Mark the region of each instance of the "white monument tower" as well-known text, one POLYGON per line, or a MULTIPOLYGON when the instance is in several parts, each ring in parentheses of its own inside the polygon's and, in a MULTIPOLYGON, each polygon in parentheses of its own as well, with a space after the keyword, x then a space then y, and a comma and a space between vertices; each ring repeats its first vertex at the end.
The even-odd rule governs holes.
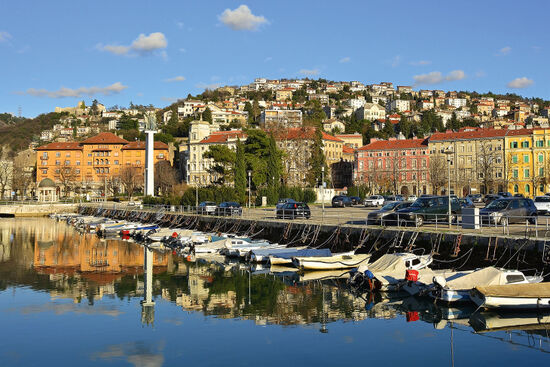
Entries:
POLYGON ((150 196, 154 196, 154 135, 157 129, 156 121, 156 117, 154 111, 148 111, 145 115, 146 125, 145 129, 146 137, 146 147, 145 170, 145 187, 144 194, 150 196))

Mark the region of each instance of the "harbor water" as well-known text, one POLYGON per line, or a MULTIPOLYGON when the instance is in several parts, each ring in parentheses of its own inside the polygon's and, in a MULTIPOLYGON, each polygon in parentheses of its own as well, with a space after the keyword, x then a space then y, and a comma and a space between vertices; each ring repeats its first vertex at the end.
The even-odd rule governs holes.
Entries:
POLYGON ((501 313, 480 311, 469 305, 452 306, 435 304, 429 300, 393 294, 352 294, 346 283, 346 271, 298 273, 282 268, 269 268, 228 261, 218 257, 190 261, 169 251, 150 250, 138 244, 118 239, 101 239, 94 235, 79 233, 70 225, 45 218, 12 218, 0 220, 0 318, 3 334, 0 350, 0 366, 222 366, 337 366, 356 365, 461 366, 541 364, 550 361, 550 313, 501 313))

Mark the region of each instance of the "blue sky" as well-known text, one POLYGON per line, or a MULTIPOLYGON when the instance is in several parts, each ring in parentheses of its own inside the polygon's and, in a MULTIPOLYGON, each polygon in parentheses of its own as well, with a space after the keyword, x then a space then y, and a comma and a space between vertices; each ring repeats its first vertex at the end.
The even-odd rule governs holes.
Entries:
POLYGON ((288 1, 125 1, 5 1, 0 1, 0 12, 4 15, 0 24, 0 111, 16 113, 20 105, 25 117, 53 110, 55 106, 71 106, 83 98, 88 103, 95 98, 106 105, 151 104, 162 108, 178 98, 198 93, 208 86, 249 83, 256 77, 321 77, 334 80, 357 80, 367 83, 391 81, 399 85, 413 85, 417 88, 511 92, 550 99, 550 74, 547 66, 550 50, 547 23, 550 3, 546 1, 460 1, 451 3, 438 1, 288 1))

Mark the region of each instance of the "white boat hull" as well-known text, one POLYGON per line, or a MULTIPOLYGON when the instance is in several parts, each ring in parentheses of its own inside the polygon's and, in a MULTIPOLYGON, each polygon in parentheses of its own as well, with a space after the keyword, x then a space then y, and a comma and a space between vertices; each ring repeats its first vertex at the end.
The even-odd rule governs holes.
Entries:
POLYGON ((478 306, 490 309, 522 309, 527 310, 550 309, 550 298, 524 297, 513 297, 491 296, 485 296, 473 291, 470 295, 471 300, 478 306))
POLYGON ((328 257, 297 257, 293 258, 293 264, 300 269, 309 270, 317 270, 340 269, 347 269, 356 267, 367 262, 370 258, 369 253, 364 255, 340 255, 328 257))

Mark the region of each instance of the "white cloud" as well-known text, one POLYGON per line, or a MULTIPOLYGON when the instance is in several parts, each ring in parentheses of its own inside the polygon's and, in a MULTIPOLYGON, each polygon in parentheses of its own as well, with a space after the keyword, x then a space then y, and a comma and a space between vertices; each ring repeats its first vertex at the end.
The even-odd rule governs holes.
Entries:
POLYGON ((160 99, 169 103, 173 103, 178 101, 178 98, 174 97, 168 97, 162 96, 160 99))
POLYGON ((149 54, 157 50, 161 50, 167 48, 167 42, 166 38, 164 34, 160 32, 155 32, 148 35, 141 34, 133 41, 131 45, 127 46, 121 45, 98 45, 99 49, 110 52, 117 55, 127 55, 133 53, 144 55, 149 54))
POLYGON ((186 52, 186 49, 185 48, 181 48, 180 47, 179 52, 184 53, 186 52))
POLYGON ((410 65, 415 66, 423 66, 430 65, 432 62, 428 60, 420 60, 418 61, 414 61, 410 62, 410 65))
POLYGON ((184 81, 187 79, 183 76, 175 76, 177 77, 170 78, 163 80, 166 82, 179 82, 184 81))
POLYGON ((56 91, 49 91, 45 89, 40 89, 30 88, 23 92, 16 92, 19 94, 24 94, 39 97, 57 98, 74 97, 81 97, 85 95, 90 96, 98 94, 108 96, 113 94, 117 94, 129 87, 124 85, 119 82, 113 84, 105 87, 81 87, 77 89, 74 89, 63 87, 56 91))
POLYGON ((531 79, 526 78, 528 77, 521 77, 513 80, 508 83, 506 87, 511 88, 517 89, 526 88, 534 84, 534 81, 531 79))
POLYGON ((268 58, 267 56, 264 60, 264 62, 268 62, 272 61, 273 58, 270 56, 268 58))
POLYGON ((464 79, 467 75, 461 70, 455 70, 450 72, 446 77, 440 71, 435 71, 425 74, 423 74, 412 76, 415 81, 415 85, 432 84, 437 84, 441 83, 445 81, 454 81, 464 79))
POLYGON ((195 85, 196 88, 203 89, 213 90, 219 88, 221 85, 218 83, 202 83, 202 82, 195 85))
POLYGON ((351 58, 349 57, 344 57, 340 59, 339 62, 342 63, 347 63, 351 61, 351 58))
POLYGON ((176 24, 179 29, 183 29, 184 25, 184 22, 177 22, 176 24))
POLYGON ((234 10, 227 9, 220 15, 218 17, 221 22, 230 28, 234 30, 256 30, 263 24, 268 23, 268 20, 263 16, 257 16, 253 14, 247 5, 241 5, 234 10))
POLYGON ((475 77, 480 78, 487 76, 486 72, 482 70, 480 70, 475 73, 475 77))
POLYGON ((512 50, 513 49, 509 46, 507 46, 502 48, 501 48, 496 55, 499 56, 504 56, 509 54, 512 50))
POLYGON ((12 38, 11 34, 5 31, 0 31, 0 43, 2 42, 6 42, 12 38))
POLYGON ((465 78, 465 74, 464 71, 460 70, 454 70, 449 73, 445 79, 448 81, 450 81, 461 80, 465 78))
POLYGON ((391 66, 394 67, 398 67, 401 62, 401 56, 399 55, 395 56, 391 61, 391 66))
POLYGON ((300 74, 308 76, 313 76, 318 75, 320 71, 317 69, 301 69, 299 72, 300 74))

